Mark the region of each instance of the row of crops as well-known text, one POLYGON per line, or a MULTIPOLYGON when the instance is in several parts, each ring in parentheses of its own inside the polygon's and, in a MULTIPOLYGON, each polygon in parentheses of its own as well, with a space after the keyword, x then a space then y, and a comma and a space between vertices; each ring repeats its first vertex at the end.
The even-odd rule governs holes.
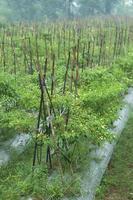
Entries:
POLYGON ((117 115, 118 106, 122 95, 131 83, 129 69, 120 68, 117 63, 119 58, 127 55, 133 44, 133 24, 131 18, 118 18, 103 18, 99 19, 95 18, 89 19, 69 21, 64 21, 55 23, 23 24, 8 25, 0 28, 0 106, 0 123, 3 134, 9 130, 12 132, 24 132, 31 133, 35 144, 33 156, 33 166, 44 161, 51 167, 58 166, 62 169, 62 160, 71 166, 84 157, 89 150, 88 146, 99 145, 107 140, 111 141, 114 137, 109 133, 108 129, 117 115))
POLYGON ((44 63, 47 62, 47 66, 51 66, 52 62, 62 65, 66 65, 70 63, 73 65, 78 65, 78 67, 83 69, 87 67, 92 67, 98 65, 110 65, 114 60, 116 58, 121 55, 124 55, 127 49, 131 46, 133 38, 132 37, 133 32, 132 19, 115 19, 93 19, 79 20, 71 22, 61 22, 53 24, 35 24, 31 25, 21 24, 9 26, 5 28, 1 26, 0 36, 1 40, 0 47, 0 58, 1 69, 3 66, 3 70, 13 73, 22 72, 31 72, 37 68, 37 70, 40 66, 44 66, 44 63))

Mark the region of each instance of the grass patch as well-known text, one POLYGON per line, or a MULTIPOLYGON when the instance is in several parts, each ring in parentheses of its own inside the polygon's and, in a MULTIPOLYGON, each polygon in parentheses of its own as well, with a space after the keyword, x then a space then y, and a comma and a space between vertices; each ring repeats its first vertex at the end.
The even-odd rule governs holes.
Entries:
POLYGON ((107 170, 100 186, 97 190, 96 200, 133 200, 133 113, 129 120, 125 129, 123 132, 114 152, 111 162, 110 162, 107 170))

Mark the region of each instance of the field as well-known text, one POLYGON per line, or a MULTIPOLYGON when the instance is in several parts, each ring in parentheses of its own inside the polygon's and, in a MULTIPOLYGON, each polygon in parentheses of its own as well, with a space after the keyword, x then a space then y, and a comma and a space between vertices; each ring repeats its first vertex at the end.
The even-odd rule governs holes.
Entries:
POLYGON ((25 152, 18 157, 15 153, 13 160, 6 166, 1 166, 0 192, 1 200, 11 200, 25 198, 30 196, 36 199, 60 199, 66 196, 73 196, 80 195, 80 181, 81 177, 80 172, 84 170, 86 165, 88 166, 89 160, 85 160, 92 148, 101 145, 106 141, 111 141, 115 139, 109 130, 117 116, 118 111, 122 105, 122 99, 128 88, 132 86, 133 82, 133 27, 132 18, 101 18, 103 17, 81 20, 65 21, 53 23, 26 24, 22 23, 18 24, 1 25, 0 30, 0 136, 0 140, 4 142, 18 133, 25 133, 30 134, 32 139, 31 143, 25 152))

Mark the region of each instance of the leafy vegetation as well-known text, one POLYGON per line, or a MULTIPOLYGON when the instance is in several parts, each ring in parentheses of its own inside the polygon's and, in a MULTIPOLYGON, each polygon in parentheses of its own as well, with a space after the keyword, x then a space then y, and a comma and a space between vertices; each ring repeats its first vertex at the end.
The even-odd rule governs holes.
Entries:
MULTIPOLYGON (((94 144, 105 141, 107 139, 111 140, 112 136, 108 132, 108 126, 117 116, 117 111, 121 101, 122 95, 126 90, 127 87, 130 82, 128 78, 128 71, 129 65, 132 66, 132 57, 129 56, 125 59, 120 59, 118 63, 111 68, 97 68, 89 71, 85 71, 84 76, 85 80, 82 89, 79 93, 80 98, 76 99, 74 111, 72 108, 72 110, 74 113, 69 126, 66 134, 66 138, 72 141, 76 141, 78 145, 77 150, 73 156, 72 164, 70 169, 68 163, 66 169, 66 161, 64 161, 64 157, 60 157, 62 165, 62 169, 60 172, 60 167, 58 163, 54 164, 54 168, 59 169, 59 173, 54 171, 50 179, 47 167, 43 165, 36 166, 33 177, 31 168, 33 149, 33 144, 29 147, 21 157, 21 158, 16 157, 6 166, 1 168, 0 189, 1 199, 3 200, 6 198, 7 200, 18 199, 21 197, 31 196, 36 198, 51 199, 60 199, 65 196, 76 196, 80 194, 80 180, 82 176, 79 172, 89 165, 85 163, 85 157, 86 153, 89 154, 90 149, 88 145, 93 142, 94 144), (71 179, 68 174, 68 168, 71 172, 72 169, 71 179), (98 110, 95 106, 100 103, 100 109, 98 110), (88 137, 88 142, 87 139, 83 140, 83 136, 88 137), (126 65, 126 61, 127 59, 130 64, 126 65), (82 91, 84 95, 80 96, 82 91), (119 67, 119 63, 121 63, 121 67, 119 67), (63 177, 61 174, 63 169, 63 177), (124 65, 124 72, 122 69, 124 65), (94 93, 91 92, 93 89, 94 93), (127 66, 127 72, 126 70, 126 66, 127 66), (86 81, 86 76, 88 78, 86 81), (75 159, 77 163, 74 162, 75 159), (93 101, 90 100, 93 98, 93 101), (78 164, 80 161, 80 165, 78 164)), ((62 102, 58 96, 53 105, 59 106, 56 104, 62 102)), ((71 156, 74 148, 68 150, 66 156, 71 156)), ((61 125, 58 130, 58 135, 62 135, 63 130, 61 125)), ((62 122, 61 119, 57 119, 56 126, 62 122)), ((23 118, 19 120, 19 125, 23 124, 23 118)), ((14 128, 16 125, 16 119, 14 122, 14 128)), ((29 120, 27 125, 30 126, 29 120)), ((14 116, 14 118, 18 118, 18 116, 14 116)), ((19 113, 19 106, 18 108, 17 108, 19 113)))
POLYGON ((59 174, 53 173, 53 174, 49 179, 49 174, 47 168, 46 168, 42 165, 37 167, 34 172, 34 177, 32 172, 31 171, 31 165, 30 160, 32 162, 31 158, 33 153, 33 149, 29 147, 25 152, 21 157, 21 158, 14 158, 13 162, 11 162, 6 166, 1 168, 0 181, 0 194, 1 200, 8 199, 6 200, 11 200, 15 199, 16 200, 24 197, 24 199, 30 197, 34 197, 40 199, 60 199, 65 195, 69 196, 78 195, 78 194, 80 190, 80 178, 78 174, 73 174, 72 178, 70 175, 62 179, 59 174))
POLYGON ((87 20, 71 21, 52 24, 36 24, 30 25, 24 24, 12 25, 1 27, 0 37, 2 42, 0 48, 1 55, 0 64, 1 68, 0 75, 0 126, 2 130, 0 136, 3 140, 7 139, 7 130, 9 131, 8 138, 12 137, 12 133, 16 134, 20 132, 31 133, 34 145, 29 150, 29 154, 33 153, 33 158, 29 157, 15 164, 15 160, 9 164, 12 172, 8 171, 6 166, 2 167, 0 192, 3 199, 20 199, 21 196, 33 196, 34 198, 53 199, 58 199, 68 195, 80 194, 80 180, 77 174, 85 164, 87 154, 89 156, 91 148, 102 144, 106 141, 111 141, 115 138, 109 131, 113 121, 116 119, 118 110, 121 106, 121 100, 128 87, 132 85, 132 66, 133 62, 132 45, 132 22, 126 24, 123 19, 120 21, 119 26, 110 19, 101 21, 96 19, 87 20), (31 168, 31 161, 33 161, 33 175, 31 168), (7 191, 8 182, 12 183, 7 191), (69 188, 71 182, 73 186, 69 188), (48 176, 51 171, 52 175, 48 176), (66 187, 68 189, 66 195, 66 187))

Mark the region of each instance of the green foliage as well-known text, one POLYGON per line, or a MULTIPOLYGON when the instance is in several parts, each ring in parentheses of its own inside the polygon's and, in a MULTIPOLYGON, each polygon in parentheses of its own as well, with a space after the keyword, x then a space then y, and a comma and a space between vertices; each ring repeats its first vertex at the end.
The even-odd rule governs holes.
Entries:
MULTIPOLYGON (((110 141, 110 136, 108 133, 107 128, 112 122, 115 119, 119 103, 123 94, 130 82, 131 77, 132 63, 132 59, 128 56, 128 64, 126 59, 120 60, 120 68, 116 65, 111 68, 98 68, 91 70, 86 69, 81 74, 80 80, 82 80, 82 83, 79 83, 79 93, 75 100, 75 94, 68 92, 64 95, 62 101, 62 95, 60 95, 60 91, 54 96, 52 100, 55 110, 59 110, 63 107, 65 114, 60 116, 60 112, 54 121, 54 125, 58 131, 55 133, 59 136, 74 139, 82 135, 89 137, 92 141, 98 143, 105 140, 109 138, 110 141), (69 109, 71 115, 67 129, 65 131, 65 123, 64 118, 66 114, 68 109, 69 109)), ((21 77, 18 75, 15 81, 12 76, 6 74, 2 74, 0 84, 1 85, 0 90, 1 97, 0 102, 1 108, 0 112, 1 118, 0 122, 1 128, 7 128, 11 129, 13 128, 17 131, 34 131, 35 123, 36 118, 39 106, 40 91, 39 90, 36 72, 34 75, 28 75, 21 77)), ((61 78, 59 81, 59 85, 62 80, 61 78)))
POLYGON ((63 120, 64 122, 64 116, 61 116, 55 120, 55 126, 58 127, 58 132, 59 136, 75 141, 79 136, 79 141, 81 136, 85 136, 89 138, 94 143, 99 143, 103 142, 108 139, 111 140, 111 136, 108 132, 108 128, 112 123, 116 117, 117 109, 121 106, 120 102, 122 97, 128 86, 130 81, 128 78, 128 73, 125 73, 125 70, 115 65, 114 67, 108 68, 98 68, 91 70, 86 69, 81 75, 80 80, 82 80, 78 94, 78 97, 74 98, 73 94, 67 93, 62 100, 62 96, 59 95, 55 96, 53 102, 56 109, 62 108, 69 108, 71 115, 68 126, 66 132, 63 120))
MULTIPOLYGON (((64 196, 67 192, 71 195, 79 192, 79 179, 74 183, 74 187, 70 188, 69 185, 75 180, 74 175, 65 182, 61 174, 67 171, 67 168, 72 171, 80 168, 79 166, 91 150, 91 146, 95 147, 102 144, 106 141, 111 142, 114 138, 113 134, 109 132, 109 128, 112 127, 112 122, 116 119, 118 111, 121 106, 121 100, 128 87, 132 85, 132 53, 127 54, 127 58, 119 59, 111 65, 112 61, 110 61, 113 57, 114 61, 121 55, 125 55, 125 52, 118 53, 114 54, 115 45, 110 46, 110 36, 107 39, 102 50, 108 52, 99 55, 100 43, 94 44, 94 38, 98 35, 97 40, 101 39, 98 34, 101 28, 97 31, 95 27, 91 27, 92 32, 89 36, 93 38, 91 45, 95 45, 95 55, 86 54, 86 59, 83 58, 82 46, 88 42, 88 28, 85 27, 80 44, 79 62, 76 60, 78 56, 77 46, 76 42, 79 38, 76 22, 68 23, 68 29, 63 28, 65 24, 45 26, 45 30, 38 24, 32 26, 18 26, 10 27, 6 31, 5 41, 12 39, 9 34, 13 34, 14 48, 10 45, 5 46, 4 50, 1 48, 3 56, 1 61, 0 84, 0 126, 2 130, 14 131, 14 134, 21 132, 31 132, 38 143, 44 146, 42 154, 45 155, 47 146, 49 144, 52 156, 56 155, 57 160, 52 158, 55 168, 60 169, 61 172, 50 181, 48 177, 47 169, 42 166, 35 168, 34 178, 31 174, 30 167, 22 163, 14 168, 12 174, 8 173, 8 178, 1 184, 0 189, 3 197, 13 199, 20 199, 20 196, 27 196, 31 195, 36 198, 45 198, 58 199, 64 196), (41 92, 39 86, 40 82, 43 89, 44 100, 42 109, 40 125, 37 131, 36 128, 41 92), (70 57, 66 81, 65 79, 66 71, 67 55, 64 54, 70 50, 70 57), (48 31, 53 28, 49 35, 48 42, 44 44, 45 40, 43 36, 43 31, 48 31), (37 68, 41 78, 45 75, 45 85, 44 80, 38 81, 38 73, 34 72, 37 68), (76 27, 74 31, 75 36, 67 40, 69 33, 73 36, 73 26, 76 27), (104 66, 100 66, 98 59, 100 55, 104 66), (60 57, 57 53, 59 42, 61 43, 60 52, 60 57), (12 183, 7 194, 6 192, 8 183, 12 183), (14 58, 11 51, 15 51, 16 61, 14 58), (47 131, 48 127, 52 133, 49 138, 49 132, 47 131), (47 65, 44 54, 48 56, 47 65), (106 66, 106 62, 110 62, 110 66, 106 66), (31 41, 27 40, 26 36, 30 37, 31 41), (24 38, 26 39, 21 39, 21 33, 24 38), (88 64, 88 57, 91 59, 88 64), (44 68, 48 68, 47 69, 44 73, 44 68), (57 41, 60 36, 61 40, 57 41), (34 29, 36 25, 38 29, 34 29), (21 28, 18 34, 19 27, 21 28), (44 67, 44 60, 46 66, 44 67)), ((112 28, 103 28, 102 35, 106 30, 108 34, 112 34, 113 42, 116 42, 115 35, 115 27, 111 33, 112 28)), ((118 44, 117 51, 124 46, 125 48, 129 46, 125 41, 125 45, 118 44)), ((122 28, 117 32, 121 35, 122 28)), ((88 51, 89 46, 84 50, 88 51)), ((131 32, 125 36, 130 36, 131 32)), ((3 173, 1 176, 6 177, 3 173)), ((89 51, 93 51, 93 47, 89 51)), ((1 38, 4 38, 2 33, 1 38)), ((45 162, 45 157, 42 161, 45 162)))
POLYGON ((36 117, 36 113, 39 105, 39 88, 35 79, 36 75, 32 76, 28 76, 20 78, 20 75, 16 78, 10 75, 5 73, 4 75, 2 72, 0 82, 0 117, 1 115, 0 122, 0 126, 3 130, 4 128, 9 129, 13 129, 18 132, 26 132, 34 130, 36 117))
POLYGON ((32 157, 32 153, 33 149, 29 148, 22 156, 21 154, 21 158, 16 161, 15 159, 11 162, 10 162, 8 166, 1 167, 0 182, 0 194, 1 200, 7 199, 8 200, 20 200, 20 198, 26 198, 30 197, 40 199, 40 198, 45 200, 49 199, 53 200, 57 199, 61 199, 64 195, 69 196, 71 196, 75 194, 78 194, 80 190, 80 179, 78 175, 74 174, 73 175, 72 177, 68 176, 64 176, 64 178, 61 177, 60 174, 54 172, 49 178, 48 169, 43 166, 44 165, 39 166, 34 169, 34 176, 32 171, 31 170, 31 165, 29 161, 31 161, 32 157))

